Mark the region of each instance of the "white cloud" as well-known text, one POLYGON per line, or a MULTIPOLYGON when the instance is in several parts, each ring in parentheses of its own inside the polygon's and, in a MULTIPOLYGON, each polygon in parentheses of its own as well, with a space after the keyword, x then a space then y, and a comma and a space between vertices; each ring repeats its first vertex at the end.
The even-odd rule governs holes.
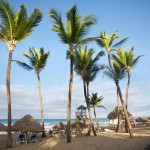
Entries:
MULTIPOLYGON (((22 85, 13 85, 12 87, 11 85, 12 105, 12 118, 19 118, 27 114, 31 114, 32 115, 36 118, 40 118, 40 111, 39 100, 38 89, 34 87, 26 87, 22 85)), ((50 86, 47 88, 42 88, 43 99, 44 109, 45 118, 66 118, 67 113, 68 91, 68 84, 62 84, 60 85, 50 86)), ((148 92, 145 89, 141 91, 142 87, 145 87, 145 83, 137 83, 138 87, 137 88, 136 84, 132 87, 130 89, 129 94, 130 92, 129 99, 129 111, 136 117, 141 116, 145 116, 149 114, 150 114, 149 109, 149 100, 150 94, 144 94, 148 92)), ((97 108, 97 113, 98 117, 107 117, 107 114, 114 109, 117 104, 116 95, 116 87, 115 87, 113 82, 109 81, 111 82, 101 83, 92 83, 90 86, 90 92, 94 92, 92 93, 98 92, 100 97, 102 94, 104 98, 101 104, 107 108, 107 110, 106 110, 102 108, 97 108)), ((76 83, 75 81, 73 85, 72 109, 72 118, 74 118, 76 109, 76 102, 79 107, 80 104, 85 105, 86 105, 84 98, 83 87, 82 82, 75 79, 76 83)), ((4 85, 0 85, 0 94, 1 104, 0 106, 1 118, 7 118, 7 106, 6 93, 6 89, 4 85)), ((150 85, 146 83, 147 90, 149 90, 150 85)), ((125 90, 123 90, 123 95, 125 95, 125 90)))

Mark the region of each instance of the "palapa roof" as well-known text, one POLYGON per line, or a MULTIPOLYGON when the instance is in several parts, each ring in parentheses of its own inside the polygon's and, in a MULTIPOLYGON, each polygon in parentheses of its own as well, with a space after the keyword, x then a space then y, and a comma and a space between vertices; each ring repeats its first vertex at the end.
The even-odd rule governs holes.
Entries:
POLYGON ((0 122, 0 131, 6 131, 7 129, 7 128, 4 124, 0 122))
POLYGON ((78 110, 83 109, 84 110, 88 107, 86 107, 82 105, 77 108, 78 110))
POLYGON ((65 130, 66 129, 66 125, 61 122, 57 124, 52 128, 55 130, 65 130))
POLYGON ((86 125, 83 123, 79 121, 74 120, 71 124, 71 129, 75 129, 76 131, 76 129, 81 132, 85 127, 86 129, 86 125))
MULTIPOLYGON (((113 111, 108 114, 107 118, 112 119, 116 119, 118 116, 118 107, 116 107, 113 111)), ((119 114, 122 119, 126 119, 125 118, 124 112, 122 107, 119 107, 119 114)), ((129 118, 133 117, 131 116, 133 115, 128 112, 128 113, 129 118)))
POLYGON ((18 120, 13 124, 12 129, 13 131, 28 132, 41 132, 42 130, 41 126, 31 115, 27 115, 22 118, 18 120))

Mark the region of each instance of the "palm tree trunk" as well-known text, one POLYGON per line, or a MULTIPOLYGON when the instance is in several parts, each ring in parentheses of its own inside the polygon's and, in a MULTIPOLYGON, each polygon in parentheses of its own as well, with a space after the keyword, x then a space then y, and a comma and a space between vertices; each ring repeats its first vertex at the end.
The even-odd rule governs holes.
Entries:
POLYGON ((99 128, 98 120, 96 115, 95 106, 94 109, 94 114, 97 126, 97 132, 99 128))
POLYGON ((131 126, 127 112, 126 106, 123 99, 120 87, 116 77, 116 75, 111 64, 110 53, 109 51, 108 53, 108 59, 109 65, 114 75, 115 79, 115 83, 117 87, 117 92, 118 90, 119 96, 121 101, 125 116, 125 118, 127 121, 128 128, 130 136, 131 139, 133 136, 132 127, 131 126))
POLYGON ((92 123, 92 116, 89 102, 89 83, 87 83, 87 94, 86 98, 88 110, 89 114, 90 124, 89 129, 87 135, 88 136, 90 136, 91 132, 91 126, 92 128, 92 129, 94 136, 97 136, 95 130, 94 129, 94 125, 92 123))
MULTIPOLYGON (((131 72, 127 71, 128 75, 128 80, 126 90, 126 110, 128 107, 128 94, 130 82, 130 73, 131 72)), ((127 121, 125 119, 125 128, 127 134, 128 132, 127 125, 127 121)))
POLYGON ((40 107, 41 115, 42 129, 42 138, 45 137, 46 137, 45 131, 43 130, 45 130, 44 127, 44 118, 43 105, 43 101, 41 89, 40 76, 39 72, 38 74, 37 72, 38 82, 38 86, 40 101, 40 107))
POLYGON ((12 144, 11 131, 11 100, 10 85, 10 77, 11 69, 12 55, 13 51, 9 51, 9 55, 8 62, 7 70, 6 85, 7 95, 8 109, 8 120, 7 135, 7 140, 6 147, 8 148, 12 148, 12 144))
POLYGON ((73 77, 73 45, 69 45, 70 51, 70 74, 69 89, 68 99, 67 114, 67 143, 71 143, 70 129, 70 125, 71 113, 71 105, 72 91, 73 77))
POLYGON ((119 114, 120 109, 119 96, 118 89, 117 91, 117 103, 118 107, 117 105, 118 109, 117 111, 119 112, 117 112, 118 114, 117 113, 118 118, 118 122, 116 130, 117 133, 120 129, 120 112, 119 114))

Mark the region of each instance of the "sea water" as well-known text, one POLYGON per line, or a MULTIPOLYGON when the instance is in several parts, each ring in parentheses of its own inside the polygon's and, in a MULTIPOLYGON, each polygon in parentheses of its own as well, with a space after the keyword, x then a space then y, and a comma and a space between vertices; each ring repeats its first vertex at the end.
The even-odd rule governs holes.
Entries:
MULTIPOLYGON (((62 124, 67 124, 67 120, 65 119, 44 119, 44 124, 46 129, 51 129, 52 127, 60 122, 64 123, 62 124)), ((99 121, 99 125, 102 126, 108 126, 109 124, 109 119, 107 118, 99 118, 98 121, 99 121)), ((7 119, 0 119, 0 122, 7 126, 7 119)), ((19 119, 12 119, 12 126, 15 122, 19 119)), ((35 120, 41 124, 41 119, 37 119, 35 120)), ((73 118, 71 121, 74 120, 73 118)), ((93 119, 94 121, 96 120, 94 119, 93 119)))

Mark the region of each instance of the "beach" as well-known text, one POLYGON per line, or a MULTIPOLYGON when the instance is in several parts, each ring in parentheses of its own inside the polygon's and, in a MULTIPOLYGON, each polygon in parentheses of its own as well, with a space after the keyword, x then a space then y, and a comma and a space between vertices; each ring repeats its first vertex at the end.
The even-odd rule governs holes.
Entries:
MULTIPOLYGON (((72 142, 68 144, 67 145, 66 138, 66 137, 62 135, 55 137, 49 138, 51 137, 44 138, 40 138, 40 133, 38 136, 38 142, 26 144, 22 144, 17 146, 13 144, 13 146, 12 150, 34 150, 32 149, 41 150, 49 150, 47 149, 56 150, 86 150, 84 149, 89 150, 144 150, 149 144, 150 146, 150 127, 148 126, 141 126, 139 127, 133 128, 134 136, 134 138, 129 138, 129 134, 127 133, 111 133, 111 134, 103 132, 98 133, 98 135, 96 137, 92 136, 85 136, 85 134, 78 134, 76 138, 72 138, 72 142)), ((6 141, 6 134, 5 132, 1 132, 0 137, 0 145, 1 145, 0 149, 6 149, 4 148, 6 141)), ((14 132, 13 134, 13 139, 15 135, 16 136, 14 132)))

